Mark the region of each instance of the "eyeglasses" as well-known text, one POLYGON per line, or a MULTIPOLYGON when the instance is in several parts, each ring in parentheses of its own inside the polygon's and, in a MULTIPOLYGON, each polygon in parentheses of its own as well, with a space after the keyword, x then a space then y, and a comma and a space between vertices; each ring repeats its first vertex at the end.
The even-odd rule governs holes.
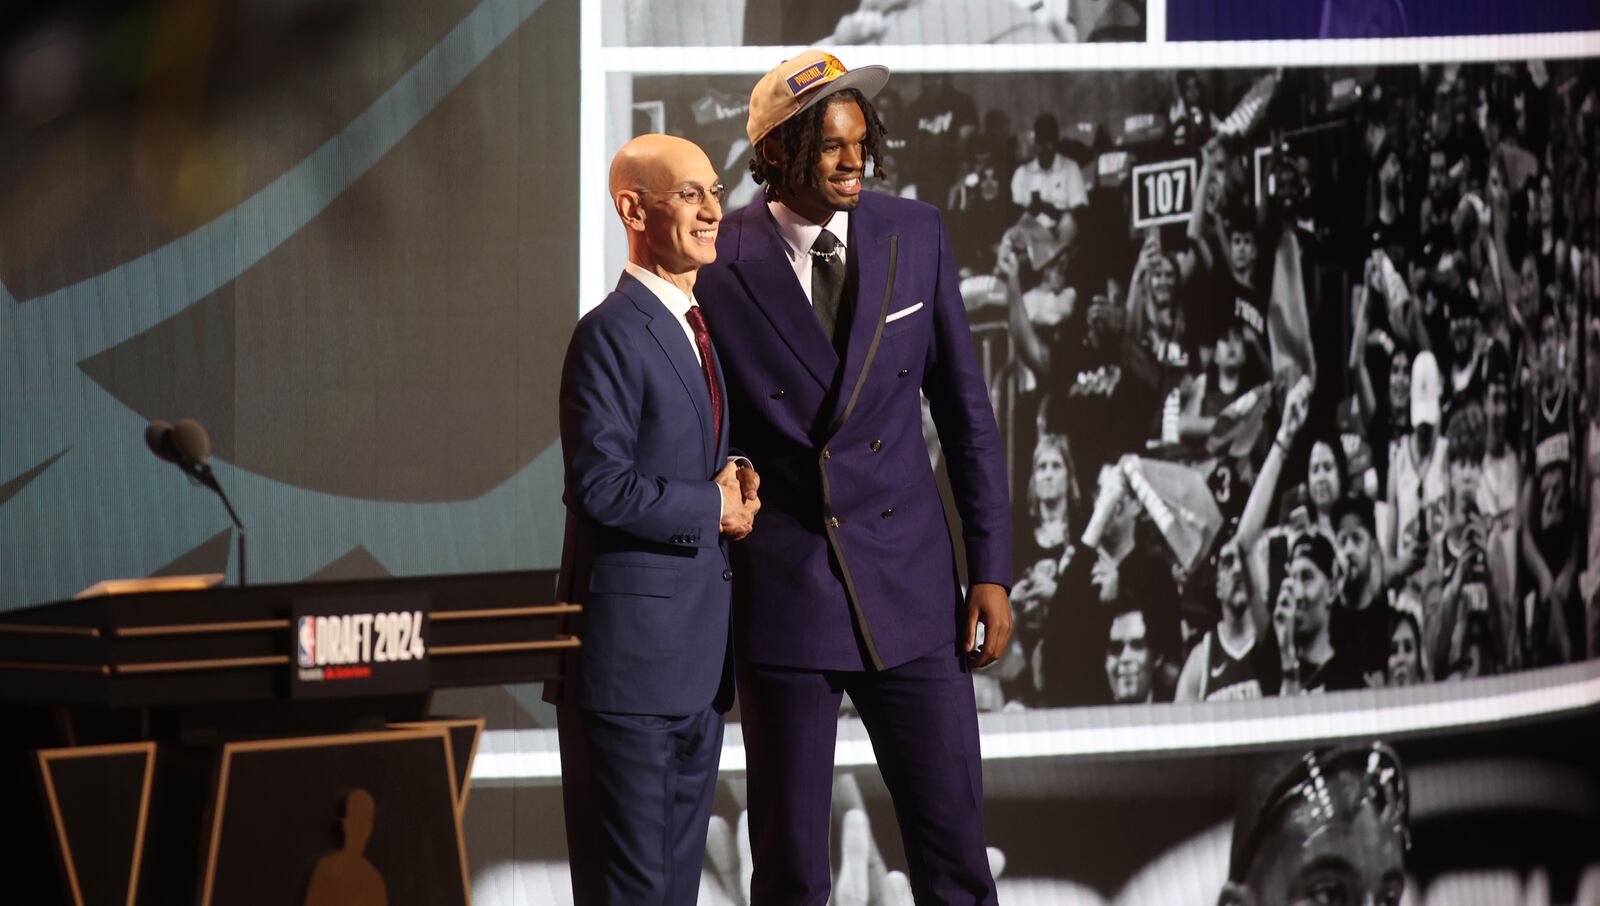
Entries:
POLYGON ((698 184, 688 184, 674 189, 656 190, 635 187, 634 191, 644 194, 666 194, 675 196, 691 207, 698 207, 704 204, 708 195, 716 200, 720 207, 725 201, 727 194, 727 188, 721 183, 717 183, 708 189, 698 184))
POLYGON ((1135 654, 1143 654, 1147 649, 1147 641, 1141 637, 1127 640, 1117 639, 1109 640, 1106 647, 1106 655, 1113 658, 1120 657, 1126 652, 1131 652, 1135 654))
POLYGON ((1409 849, 1409 793, 1404 769, 1393 749, 1380 741, 1366 745, 1353 745, 1306 752, 1274 787, 1255 816, 1255 821, 1232 869, 1240 874, 1252 863, 1263 840, 1277 824, 1277 815, 1288 807, 1300 804, 1309 810, 1309 816, 1318 824, 1327 823, 1343 813, 1352 813, 1370 805, 1383 826, 1398 832, 1404 849, 1409 849), (1333 779, 1338 773, 1357 771, 1362 781, 1359 797, 1352 804, 1335 801, 1343 795, 1335 788, 1333 779))

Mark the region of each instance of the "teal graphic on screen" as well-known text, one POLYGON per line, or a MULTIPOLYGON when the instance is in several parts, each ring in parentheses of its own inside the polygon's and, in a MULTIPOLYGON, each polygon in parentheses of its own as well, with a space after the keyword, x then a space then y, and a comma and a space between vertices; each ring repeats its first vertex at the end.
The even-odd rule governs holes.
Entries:
MULTIPOLYGON (((197 418, 210 431, 215 471, 249 531, 251 582, 547 567, 557 562, 561 521, 554 396, 560 354, 576 314, 576 186, 547 174, 577 172, 577 8, 531 0, 484 0, 368 9, 361 5, 305 21, 261 9, 213 24, 211 53, 189 70, 88 84, 3 149, 9 216, 0 237, 0 610, 68 597, 99 580, 165 573, 236 572, 228 517, 216 499, 144 449, 143 429, 153 419, 197 418)), ((80 34, 40 33, 47 52, 73 53, 114 29, 90 25, 80 34)), ((180 40, 186 23, 150 11, 150 41, 180 40)))

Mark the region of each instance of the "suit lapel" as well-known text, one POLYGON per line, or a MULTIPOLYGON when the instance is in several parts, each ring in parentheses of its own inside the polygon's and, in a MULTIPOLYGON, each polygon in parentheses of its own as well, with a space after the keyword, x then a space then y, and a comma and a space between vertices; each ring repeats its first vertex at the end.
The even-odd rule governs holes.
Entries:
POLYGON ((649 317, 647 327, 677 374, 692 402, 700 427, 700 435, 709 466, 717 440, 711 438, 712 425, 709 393, 703 372, 693 349, 676 318, 650 290, 631 276, 624 274, 617 289, 627 295, 637 308, 649 317))
POLYGON ((852 310, 849 337, 839 393, 835 397, 833 410, 828 420, 830 424, 837 424, 853 395, 851 390, 856 387, 883 317, 886 294, 890 292, 890 247, 893 236, 890 225, 877 215, 868 193, 862 192, 862 203, 851 213, 848 252, 856 272, 856 294, 852 310))
POLYGON ((721 433, 714 441, 715 449, 710 463, 713 473, 720 469, 727 456, 729 432, 728 386, 714 343, 712 358, 715 376, 718 386, 722 391, 721 433))
POLYGON ((748 290, 754 303, 772 325, 779 336, 821 387, 828 388, 839 363, 838 356, 825 334, 804 291, 799 285, 772 216, 760 198, 752 206, 759 206, 741 232, 738 258, 731 267, 748 290))

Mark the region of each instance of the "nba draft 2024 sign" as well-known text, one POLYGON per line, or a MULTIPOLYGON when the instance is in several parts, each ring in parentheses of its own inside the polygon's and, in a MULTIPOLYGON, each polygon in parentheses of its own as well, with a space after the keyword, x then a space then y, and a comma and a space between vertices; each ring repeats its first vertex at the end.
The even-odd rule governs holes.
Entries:
POLYGON ((386 597, 326 595, 304 596, 296 599, 292 621, 296 659, 290 686, 294 697, 342 697, 427 691, 428 680, 427 637, 429 602, 425 594, 405 594, 386 597))

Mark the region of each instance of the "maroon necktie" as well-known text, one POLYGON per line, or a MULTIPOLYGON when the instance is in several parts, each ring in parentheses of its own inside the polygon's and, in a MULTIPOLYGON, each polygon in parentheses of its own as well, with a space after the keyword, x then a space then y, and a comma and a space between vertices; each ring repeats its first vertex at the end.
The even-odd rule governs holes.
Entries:
POLYGON ((712 345, 708 329, 699 306, 694 304, 687 310, 686 317, 694 335, 695 342, 699 350, 702 368, 708 386, 713 416, 713 442, 714 446, 720 442, 720 431, 722 403, 721 392, 715 376, 712 355, 712 345))

